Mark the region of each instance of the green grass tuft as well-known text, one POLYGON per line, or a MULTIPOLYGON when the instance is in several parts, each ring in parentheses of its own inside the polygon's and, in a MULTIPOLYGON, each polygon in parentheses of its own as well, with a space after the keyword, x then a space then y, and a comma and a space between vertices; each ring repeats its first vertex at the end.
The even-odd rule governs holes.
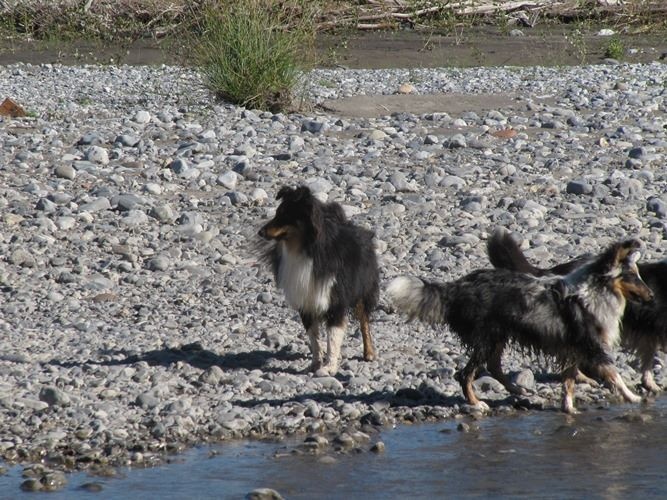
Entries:
POLYGON ((314 34, 309 17, 300 10, 296 14, 294 9, 307 5, 307 0, 290 4, 266 0, 241 0, 225 1, 217 0, 204 7, 200 24, 200 38, 196 41, 198 61, 210 88, 225 100, 247 107, 275 111, 283 111, 290 108, 303 72, 309 65, 309 58, 314 42, 314 34))
POLYGON ((608 42, 606 46, 604 54, 606 58, 612 58, 618 60, 622 59, 625 54, 625 47, 622 41, 617 37, 612 37, 608 42))

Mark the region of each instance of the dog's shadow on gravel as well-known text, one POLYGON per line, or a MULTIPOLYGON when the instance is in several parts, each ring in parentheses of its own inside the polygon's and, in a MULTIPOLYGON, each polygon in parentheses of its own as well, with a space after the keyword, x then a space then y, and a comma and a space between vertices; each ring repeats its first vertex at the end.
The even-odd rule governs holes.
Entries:
MULTIPOLYGON (((303 358, 302 354, 292 351, 287 346, 275 351, 258 350, 246 352, 229 353, 221 355, 205 349, 197 342, 176 347, 160 349, 139 353, 127 350, 104 350, 99 353, 103 360, 90 360, 83 362, 63 362, 53 359, 49 364, 68 367, 89 364, 108 366, 123 365, 129 365, 140 362, 145 362, 151 366, 169 366, 178 362, 187 363, 194 367, 204 370, 217 366, 223 369, 258 369, 287 373, 291 371, 291 369, 267 367, 266 365, 272 360, 291 361, 303 358)), ((300 372, 294 371, 295 374, 300 372)))
MULTIPOLYGON (((129 350, 103 350, 98 353, 102 360, 70 361, 51 360, 48 364, 66 367, 86 365, 115 366, 145 362, 151 366, 161 366, 168 367, 181 361, 202 370, 217 366, 224 370, 244 369, 251 370, 260 369, 265 372, 286 373, 301 375, 307 372, 290 368, 267 366, 272 360, 285 361, 306 360, 308 356, 292 350, 288 345, 276 350, 260 350, 230 353, 221 355, 205 349, 196 342, 177 347, 160 349, 139 353, 129 350)), ((377 403, 383 405, 412 407, 425 405, 449 407, 462 402, 461 396, 446 396, 425 385, 417 389, 405 388, 394 391, 380 391, 346 394, 341 394, 336 391, 326 391, 305 393, 286 398, 254 398, 247 400, 235 400, 231 402, 237 406, 250 408, 262 405, 279 406, 291 402, 305 402, 310 400, 329 405, 338 399, 346 403, 362 402, 371 405, 377 403)), ((344 384, 349 382, 349 377, 338 375, 337 380, 344 384)))
MULTIPOLYGON (((360 402, 370 406, 374 404, 380 404, 380 406, 401 407, 436 406, 451 407, 464 401, 457 395, 448 396, 424 385, 417 389, 406 388, 395 391, 378 390, 370 392, 343 394, 335 392, 313 392, 300 394, 287 398, 254 398, 247 400, 231 400, 230 402, 235 406, 250 408, 258 406, 267 405, 274 407, 293 402, 304 403, 308 401, 314 401, 321 404, 331 404, 337 401, 348 403, 360 402)), ((370 411, 374 415, 378 415, 378 411, 370 411)))

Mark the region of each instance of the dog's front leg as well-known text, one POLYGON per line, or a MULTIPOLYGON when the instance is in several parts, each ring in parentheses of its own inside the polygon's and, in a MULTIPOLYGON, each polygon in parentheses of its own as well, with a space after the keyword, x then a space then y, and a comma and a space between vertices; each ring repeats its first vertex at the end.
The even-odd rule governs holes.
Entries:
POLYGON ((341 358, 341 350, 342 344, 347 328, 347 320, 344 316, 340 321, 333 324, 327 324, 327 351, 324 364, 315 374, 319 376, 331 376, 337 373, 341 358))
POLYGON ((319 321, 308 315, 302 314, 301 318, 307 333, 309 342, 309 346, 312 358, 310 370, 315 372, 321 368, 322 364, 322 352, 319 337, 319 321))
POLYGON ((579 371, 576 365, 574 365, 567 368, 562 372, 563 388, 562 411, 569 414, 576 414, 577 410, 574 406, 574 392, 577 375, 579 371))
POLYGON ((323 357, 320 343, 319 334, 319 326, 317 322, 313 322, 311 326, 307 331, 309 339, 309 345, 312 357, 311 367, 311 371, 315 372, 319 370, 322 366, 323 357))
POLYGON ((651 367, 642 370, 642 374, 641 381, 642 385, 647 391, 652 393, 657 394, 661 392, 661 388, 655 381, 652 368, 651 367))
POLYGON ((622 378, 613 365, 608 364, 600 366, 600 372, 604 380, 605 380, 612 386, 618 389, 621 394, 626 401, 634 403, 640 402, 643 399, 638 395, 632 392, 626 385, 622 378))

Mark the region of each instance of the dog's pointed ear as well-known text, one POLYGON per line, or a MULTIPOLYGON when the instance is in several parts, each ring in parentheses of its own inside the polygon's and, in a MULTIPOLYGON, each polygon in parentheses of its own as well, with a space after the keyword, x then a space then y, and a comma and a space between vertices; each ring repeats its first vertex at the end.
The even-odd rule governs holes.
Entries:
POLYGON ((626 265, 635 265, 640 256, 641 241, 635 239, 631 239, 613 244, 603 256, 603 264, 608 272, 620 271, 620 268, 626 265))
POLYGON ((641 252, 639 250, 635 250, 629 254, 628 257, 628 261, 631 265, 632 264, 636 265, 641 256, 641 252))
POLYGON ((313 197, 309 188, 304 186, 300 186, 296 188, 292 188, 288 186, 283 186, 279 191, 275 199, 281 200, 279 199, 290 200, 296 202, 303 202, 313 197))
POLYGON ((619 264, 636 264, 640 256, 641 242, 636 239, 631 239, 625 241, 621 243, 621 247, 617 255, 618 260, 619 264))
POLYGON ((283 186, 278 192, 279 193, 275 196, 277 200, 289 198, 294 192, 295 191, 291 188, 287 186, 283 186))
POLYGON ((314 196, 309 188, 305 186, 300 186, 295 190, 294 201, 298 201, 307 213, 308 213, 312 232, 315 239, 316 239, 322 234, 324 227, 324 213, 322 203, 314 196))
POLYGON ((305 201, 311 199, 312 199, 312 194, 309 188, 305 186, 300 186, 295 190, 294 195, 294 197, 296 201, 305 201))

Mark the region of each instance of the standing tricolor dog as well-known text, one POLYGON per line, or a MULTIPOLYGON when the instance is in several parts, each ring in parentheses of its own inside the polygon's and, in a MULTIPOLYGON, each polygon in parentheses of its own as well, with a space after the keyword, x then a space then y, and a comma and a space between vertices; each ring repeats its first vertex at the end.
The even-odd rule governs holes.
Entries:
POLYGON ((627 401, 638 402, 641 398, 629 390, 614 366, 611 350, 619 339, 619 324, 628 298, 650 300, 653 294, 639 276, 636 263, 639 256, 640 241, 629 240, 613 244, 601 255, 564 276, 541 277, 500 269, 487 269, 475 271, 453 282, 441 284, 427 282, 415 277, 398 277, 389 284, 388 293, 397 308, 410 316, 432 324, 447 324, 458 337, 469 353, 469 362, 457 375, 467 401, 485 410, 489 406, 479 400, 473 390, 473 382, 479 369, 484 367, 512 393, 521 393, 521 389, 513 385, 502 370, 501 361, 504 349, 511 343, 528 350, 553 357, 562 368, 563 384, 562 408, 565 412, 574 413, 574 388, 578 365, 584 361, 595 366, 598 373, 609 383, 618 389, 627 401))
POLYGON ((348 313, 353 310, 359 321, 363 342, 363 358, 368 361, 373 360, 375 356, 370 330, 369 316, 378 303, 379 287, 379 273, 372 232, 354 225, 347 219, 341 206, 336 203, 323 203, 313 196, 309 188, 301 186, 297 188, 282 187, 276 197, 281 200, 274 217, 260 229, 259 236, 271 242, 263 257, 271 266, 277 286, 283 290, 287 303, 298 311, 309 338, 313 370, 319 376, 335 374, 339 368, 342 344, 347 327, 348 313), (322 350, 319 339, 319 324, 324 322, 327 332, 326 355, 322 350))

